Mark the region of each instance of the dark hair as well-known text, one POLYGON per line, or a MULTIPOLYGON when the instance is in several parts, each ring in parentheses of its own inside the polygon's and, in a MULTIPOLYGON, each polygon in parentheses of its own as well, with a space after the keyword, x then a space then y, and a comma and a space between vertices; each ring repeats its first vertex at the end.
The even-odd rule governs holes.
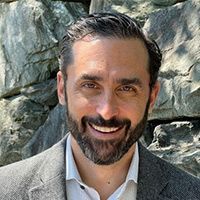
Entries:
POLYGON ((155 41, 151 39, 146 35, 144 33, 141 27, 136 20, 129 17, 123 14, 119 13, 95 13, 85 17, 81 18, 68 27, 67 32, 63 39, 61 43, 60 52, 60 67, 62 72, 65 77, 66 75, 66 67, 73 62, 72 47, 76 41, 81 39, 88 34, 100 36, 107 38, 117 38, 121 39, 136 38, 141 39, 144 43, 148 51, 149 57, 149 62, 150 84, 150 88, 152 88, 157 80, 159 69, 161 65, 162 55, 158 46, 155 41))

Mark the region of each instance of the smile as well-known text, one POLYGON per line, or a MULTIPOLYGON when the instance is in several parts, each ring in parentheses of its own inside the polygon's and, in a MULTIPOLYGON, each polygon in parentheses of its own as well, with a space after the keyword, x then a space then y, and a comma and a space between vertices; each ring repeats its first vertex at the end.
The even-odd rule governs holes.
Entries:
POLYGON ((97 126, 93 124, 90 124, 91 127, 97 131, 105 133, 110 133, 115 132, 121 129, 123 127, 111 127, 97 126))

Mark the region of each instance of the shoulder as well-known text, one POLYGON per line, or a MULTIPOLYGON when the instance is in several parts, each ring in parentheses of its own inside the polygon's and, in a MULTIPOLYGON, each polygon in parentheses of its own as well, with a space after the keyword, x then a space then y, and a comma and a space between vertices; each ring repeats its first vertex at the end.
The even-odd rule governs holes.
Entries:
POLYGON ((177 199, 186 200, 192 199, 195 200, 200 199, 200 180, 197 178, 178 168, 166 161, 154 155, 145 148, 140 144, 139 150, 140 154, 140 162, 139 177, 141 177, 141 182, 146 184, 153 184, 151 187, 156 190, 161 194, 168 197, 173 197, 173 199, 177 199), (144 176, 148 177, 146 181, 142 180, 146 177, 144 176))
POLYGON ((14 179, 18 180, 18 178, 22 178, 24 176, 31 176, 31 174, 35 174, 35 170, 37 171, 40 167, 44 161, 45 158, 49 151, 50 150, 47 150, 37 155, 11 164, 4 166, 0 168, 0 184, 1 186, 1 181, 8 181, 14 179))
POLYGON ((0 199, 4 200, 15 199, 28 199, 28 193, 29 189, 37 185, 42 184, 42 176, 53 176, 53 172, 55 175, 62 164, 63 166, 64 160, 64 156, 65 142, 61 140, 60 142, 43 152, 35 156, 29 158, 0 168, 0 199))
POLYGON ((172 196, 176 196, 183 200, 190 200, 188 199, 195 200, 200 199, 200 180, 192 175, 184 171, 165 161, 159 158, 158 157, 158 162, 160 165, 163 172, 168 179, 168 183, 165 188, 162 192, 163 195, 172 196))
POLYGON ((28 190, 30 189, 31 185, 34 185, 34 182, 38 182, 39 180, 38 171, 40 168, 45 158, 46 152, 43 152, 43 153, 27 159, 14 163, 8 165, 0 168, 0 199, 6 200, 17 199, 28 199, 28 190))

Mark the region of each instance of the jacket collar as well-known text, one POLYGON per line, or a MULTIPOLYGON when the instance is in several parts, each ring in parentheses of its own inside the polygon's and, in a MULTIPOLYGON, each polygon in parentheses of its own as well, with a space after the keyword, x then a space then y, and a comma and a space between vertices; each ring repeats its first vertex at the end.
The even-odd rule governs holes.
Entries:
MULTIPOLYGON (((33 187, 29 190, 29 196, 30 200, 36 200, 41 199, 39 200, 53 199, 66 200, 66 183, 65 176, 66 178, 65 169, 66 164, 65 161, 65 145, 68 133, 61 141, 48 150, 49 152, 47 156, 39 170, 38 175, 40 180, 38 184, 33 187)), ((162 191, 166 188, 168 183, 168 179, 163 172, 159 163, 158 158, 151 153, 138 142, 139 152, 139 170, 138 179, 137 196, 137 200, 173 200, 173 199, 162 196, 162 191)))
POLYGON ((65 173, 65 145, 66 139, 68 135, 67 135, 58 143, 51 148, 47 150, 50 153, 46 153, 47 157, 45 158, 43 163, 38 171, 37 177, 38 176, 40 181, 29 190, 29 199, 32 200, 36 200, 41 199, 39 200, 53 199, 66 200, 66 194, 65 173))

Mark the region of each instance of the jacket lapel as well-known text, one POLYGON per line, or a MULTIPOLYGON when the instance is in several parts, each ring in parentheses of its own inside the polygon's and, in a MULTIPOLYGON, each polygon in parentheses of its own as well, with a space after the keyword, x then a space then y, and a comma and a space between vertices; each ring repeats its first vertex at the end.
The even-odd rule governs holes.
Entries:
POLYGON ((65 175, 60 175, 45 183, 40 185, 33 188, 29 191, 29 196, 30 200, 58 200, 56 199, 62 200, 66 200, 66 195, 64 185, 65 187, 65 182, 63 182, 63 176, 65 175))
POLYGON ((151 153, 146 149, 139 143, 139 168, 138 181, 137 200, 169 200, 171 199, 164 196, 161 196, 161 193, 167 185, 168 184, 168 180, 165 174, 161 168, 161 166, 158 159, 151 153))
POLYGON ((44 159, 43 163, 38 172, 39 179, 40 181, 35 184, 34 185, 29 191, 29 199, 32 200, 58 200, 56 199, 63 200, 67 200, 66 196, 65 167, 65 143, 67 136, 63 139, 63 140, 55 145, 51 148, 47 150, 49 152, 45 154, 48 156, 44 159))

